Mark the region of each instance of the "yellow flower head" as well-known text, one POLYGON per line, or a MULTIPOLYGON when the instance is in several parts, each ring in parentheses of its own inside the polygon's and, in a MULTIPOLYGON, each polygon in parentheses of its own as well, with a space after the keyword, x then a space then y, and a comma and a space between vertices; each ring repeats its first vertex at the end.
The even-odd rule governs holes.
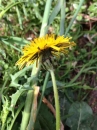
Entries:
POLYGON ((46 34, 48 35, 43 36, 45 37, 36 38, 32 41, 31 42, 31 43, 26 45, 23 49, 22 52, 23 50, 24 55, 17 61, 16 65, 20 66, 19 67, 19 68, 23 68, 26 65, 27 66, 31 65, 34 61, 39 59, 41 55, 44 58, 42 59, 46 59, 47 57, 49 58, 51 56, 59 56, 60 52, 61 53, 67 54, 68 52, 68 48, 76 45, 75 43, 70 41, 71 38, 66 37, 65 39, 64 36, 60 36, 56 37, 55 36, 54 34, 50 35, 46 34))

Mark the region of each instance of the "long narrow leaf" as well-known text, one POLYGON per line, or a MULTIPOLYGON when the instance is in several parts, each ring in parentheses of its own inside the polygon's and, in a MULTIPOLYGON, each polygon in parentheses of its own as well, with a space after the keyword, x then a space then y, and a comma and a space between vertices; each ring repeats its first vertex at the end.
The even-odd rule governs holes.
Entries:
POLYGON ((23 29, 22 24, 22 17, 19 10, 18 6, 16 6, 16 10, 18 18, 19 24, 21 29, 23 29))
POLYGON ((27 14, 28 16, 27 11, 24 4, 22 6, 25 17, 27 18, 27 14))
POLYGON ((3 40, 2 40, 2 42, 6 44, 7 45, 8 45, 14 49, 20 52, 22 51, 13 45, 8 43, 10 42, 8 42, 3 40))
POLYGON ((17 117, 21 111, 24 105, 24 102, 23 102, 18 106, 18 110, 17 110, 13 119, 10 126, 9 130, 12 130, 12 128, 17 117))
POLYGON ((60 27, 60 35, 63 35, 64 33, 65 20, 65 14, 66 2, 65 0, 60 0, 61 2, 61 14, 60 27))
POLYGON ((0 20, 6 12, 11 8, 16 5, 21 3, 23 2, 14 2, 16 3, 11 3, 6 6, 0 13, 0 20))
POLYGON ((72 19, 70 22, 70 23, 67 29, 66 28, 65 36, 66 36, 70 29, 73 24, 73 23, 77 16, 84 1, 85 0, 80 0, 80 3, 72 19))
POLYGON ((22 38, 10 36, 11 37, 4 36, 0 36, 0 41, 4 41, 2 40, 9 42, 9 44, 12 43, 13 44, 14 43, 18 45, 24 45, 30 42, 22 38))
POLYGON ((49 18, 48 25, 50 25, 53 21, 56 16, 59 12, 61 8, 61 1, 59 0, 58 1, 51 14, 49 18))

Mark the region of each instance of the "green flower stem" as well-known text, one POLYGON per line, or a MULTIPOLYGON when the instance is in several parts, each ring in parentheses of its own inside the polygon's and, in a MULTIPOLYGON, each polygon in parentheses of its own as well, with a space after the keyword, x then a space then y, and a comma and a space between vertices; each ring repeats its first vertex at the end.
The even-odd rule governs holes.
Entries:
POLYGON ((61 14, 60 27, 60 35, 63 35, 64 34, 64 30, 65 26, 64 28, 65 24, 65 14, 66 2, 65 0, 61 0, 60 3, 61 1, 61 14))
POLYGON ((85 0, 80 0, 80 3, 72 19, 70 22, 70 23, 67 29, 66 28, 65 37, 67 35, 70 29, 73 24, 73 23, 77 16, 84 1, 85 0))
MULTIPOLYGON (((30 130, 32 130, 33 127, 33 123, 30 122, 32 121, 28 119, 32 118, 30 117, 30 113, 33 108, 34 107, 31 108, 32 103, 33 99, 32 101, 33 95, 33 91, 28 91, 26 100, 24 110, 22 119, 21 128, 20 130, 26 130, 28 123, 30 124, 28 125, 32 125, 28 127, 32 129, 30 130)), ((47 26, 49 15, 51 5, 52 1, 53 0, 47 0, 46 4, 43 18, 42 25, 40 33, 40 37, 45 35, 47 32, 48 27, 47 26)), ((36 63, 34 63, 33 71, 32 72, 32 76, 38 77, 37 76, 40 69, 41 63, 41 61, 42 57, 41 57, 39 62, 38 67, 36 67, 36 63)), ((35 81, 37 80, 33 81, 33 86, 32 87, 36 85, 37 85, 37 81, 35 81)))
POLYGON ((54 71, 55 70, 51 69, 50 72, 53 84, 53 88, 54 92, 55 103, 56 115, 56 130, 60 130, 60 121, 61 123, 60 118, 60 110, 59 99, 57 87, 56 82, 54 71))

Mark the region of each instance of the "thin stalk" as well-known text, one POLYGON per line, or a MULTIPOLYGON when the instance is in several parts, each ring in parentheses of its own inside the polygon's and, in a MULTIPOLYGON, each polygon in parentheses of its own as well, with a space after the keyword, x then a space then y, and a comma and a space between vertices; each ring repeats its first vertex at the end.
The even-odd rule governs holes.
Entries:
POLYGON ((80 0, 80 3, 72 19, 70 22, 70 23, 65 33, 65 37, 66 36, 74 22, 74 21, 76 18, 79 12, 82 5, 84 1, 85 0, 80 0))
POLYGON ((60 35, 63 35, 64 34, 65 22, 65 14, 66 2, 65 0, 61 0, 61 14, 60 27, 60 35))
POLYGON ((55 102, 56 116, 56 130, 60 130, 60 110, 59 99, 57 87, 56 82, 54 71, 54 70, 51 69, 50 72, 52 80, 53 85, 53 89, 54 93, 55 102))

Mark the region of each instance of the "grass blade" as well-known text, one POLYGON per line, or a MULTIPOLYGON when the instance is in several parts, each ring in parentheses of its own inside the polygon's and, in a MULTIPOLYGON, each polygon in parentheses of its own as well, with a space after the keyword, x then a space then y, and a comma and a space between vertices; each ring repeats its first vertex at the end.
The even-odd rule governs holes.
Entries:
POLYGON ((70 29, 73 24, 73 23, 77 16, 84 1, 85 0, 80 0, 80 3, 72 19, 70 22, 70 23, 67 29, 66 28, 65 37, 67 35, 70 29))
POLYGON ((61 14, 60 27, 60 35, 63 35, 64 33, 65 20, 65 14, 66 2, 65 0, 61 0, 61 14))
POLYGON ((48 24, 50 25, 53 21, 56 16, 59 12, 61 7, 61 1, 59 0, 58 1, 51 14, 49 18, 48 24))

